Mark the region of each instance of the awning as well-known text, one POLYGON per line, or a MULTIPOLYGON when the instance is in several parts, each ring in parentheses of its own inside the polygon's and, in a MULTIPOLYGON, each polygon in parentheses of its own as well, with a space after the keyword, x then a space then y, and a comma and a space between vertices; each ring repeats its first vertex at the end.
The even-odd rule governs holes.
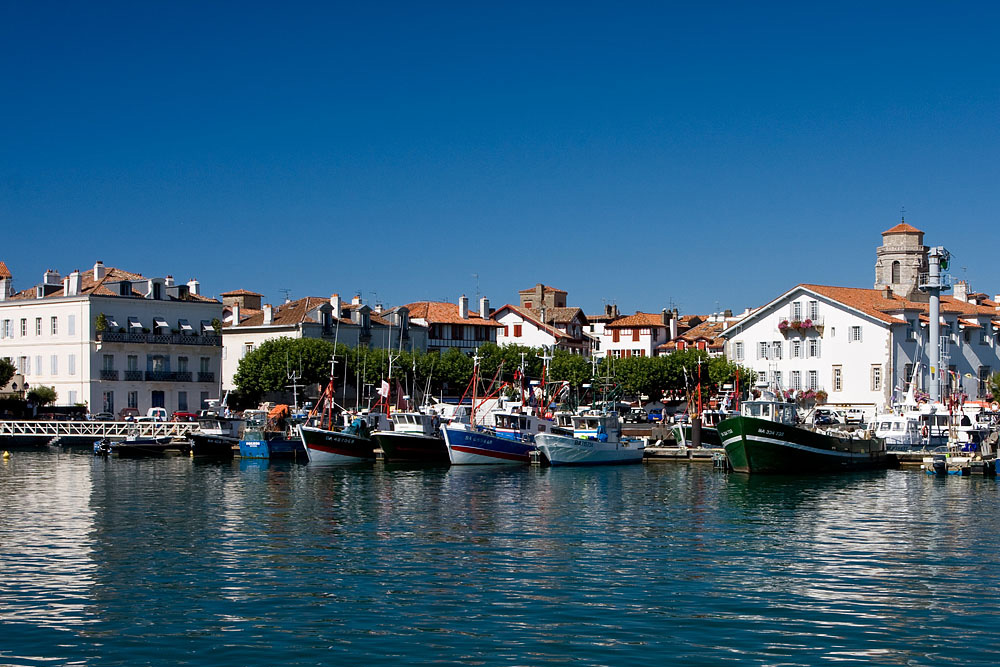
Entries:
POLYGON ((214 332, 212 325, 211 327, 211 322, 202 320, 201 323, 201 328, 203 333, 214 332))
POLYGON ((129 317, 129 327, 132 328, 140 328, 143 326, 141 322, 137 319, 133 317, 129 317))
POLYGON ((154 317, 153 321, 155 327, 161 327, 165 328, 169 327, 169 326, 166 320, 160 317, 154 317))
POLYGON ((104 314, 106 319, 108 327, 115 329, 121 328, 113 316, 108 315, 104 314))
POLYGON ((193 330, 193 329, 187 320, 182 319, 178 321, 181 330, 189 331, 193 330))

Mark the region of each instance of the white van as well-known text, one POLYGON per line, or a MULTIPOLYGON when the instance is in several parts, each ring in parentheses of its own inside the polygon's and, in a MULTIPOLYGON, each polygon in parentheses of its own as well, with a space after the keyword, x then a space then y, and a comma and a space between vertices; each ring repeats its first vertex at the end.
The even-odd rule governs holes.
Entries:
POLYGON ((155 421, 168 421, 168 414, 166 409, 161 407, 152 407, 147 410, 146 418, 151 418, 155 421))

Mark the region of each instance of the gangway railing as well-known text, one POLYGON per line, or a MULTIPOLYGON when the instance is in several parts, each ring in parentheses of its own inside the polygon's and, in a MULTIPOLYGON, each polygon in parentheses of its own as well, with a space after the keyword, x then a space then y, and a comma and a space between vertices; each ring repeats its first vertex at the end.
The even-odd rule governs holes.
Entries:
POLYGON ((144 437, 167 436, 174 438, 182 438, 198 428, 197 422, 166 422, 86 421, 40 421, 2 420, 0 424, 0 438, 7 436, 46 436, 51 438, 64 437, 75 437, 112 438, 135 434, 144 437))

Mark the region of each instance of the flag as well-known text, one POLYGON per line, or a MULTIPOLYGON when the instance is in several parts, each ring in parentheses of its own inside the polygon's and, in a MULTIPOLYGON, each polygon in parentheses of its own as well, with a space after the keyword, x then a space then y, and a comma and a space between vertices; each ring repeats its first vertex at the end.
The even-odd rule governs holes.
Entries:
POLYGON ((383 397, 389 397, 389 384, 386 380, 382 380, 381 385, 377 393, 383 397))

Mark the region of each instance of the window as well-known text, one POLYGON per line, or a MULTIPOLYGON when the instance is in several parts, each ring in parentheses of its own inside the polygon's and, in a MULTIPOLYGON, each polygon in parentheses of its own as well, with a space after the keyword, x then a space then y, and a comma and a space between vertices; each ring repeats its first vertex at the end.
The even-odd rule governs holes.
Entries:
POLYGON ((796 370, 791 372, 791 384, 790 389, 797 390, 795 391, 801 390, 801 372, 796 370))
POLYGON ((58 355, 51 355, 50 360, 50 371, 53 376, 58 374, 58 355))
POLYGON ((796 359, 801 357, 801 349, 802 345, 800 340, 793 340, 791 343, 791 358, 796 359))
POLYGON ((78 402, 78 392, 73 390, 72 390, 68 392, 69 394, 69 403, 72 405, 76 405, 78 402))
POLYGON ((762 383, 766 383, 767 379, 767 372, 768 371, 762 370, 758 372, 758 381, 762 383))
POLYGON ((35 317, 35 336, 42 336, 42 317, 35 317))
POLYGON ((179 411, 184 412, 188 412, 188 408, 187 391, 178 391, 177 399, 178 401, 177 406, 179 411))
POLYGON ((206 373, 210 371, 210 357, 200 357, 200 366, 199 370, 203 373, 206 373))
POLYGON ((858 342, 862 341, 862 330, 861 326, 851 326, 850 341, 853 342, 858 342))
POLYGON ((707 343, 703 340, 699 340, 697 343, 697 349, 702 351, 706 350, 707 343))
POLYGON ((74 314, 70 314, 68 317, 67 328, 67 334, 71 336, 75 335, 75 323, 76 319, 74 314))
POLYGON ((634 342, 638 342, 640 339, 640 329, 636 328, 637 329, 633 329, 632 336, 633 343, 634 342))
POLYGON ((979 366, 978 371, 978 397, 981 398, 987 395, 989 392, 987 383, 991 374, 991 366, 979 366))
POLYGON ((27 375, 28 373, 27 369, 28 365, 28 356, 22 356, 18 358, 18 362, 16 367, 18 372, 27 375))
POLYGON ((513 324, 513 332, 514 337, 521 337, 523 328, 522 330, 523 325, 519 324, 515 324, 514 326, 513 324))
POLYGON ((114 391, 104 391, 103 396, 102 403, 104 412, 114 414, 114 391))
POLYGON ((6 319, 2 321, 0 328, 0 338, 13 338, 12 320, 6 319))
POLYGON ((503 336, 506 337, 504 338, 509 337, 509 333, 508 326, 504 325, 506 326, 503 326, 503 336))
POLYGON ((50 335, 58 335, 58 319, 55 315, 50 318, 50 335))
POLYGON ((800 321, 802 318, 802 306, 801 302, 797 301, 792 303, 791 314, 791 319, 800 321))
POLYGON ((464 332, 465 326, 463 325, 451 324, 452 334, 452 340, 463 340, 464 336, 464 332))
POLYGON ((781 341, 774 341, 772 344, 772 349, 773 359, 782 359, 782 345, 781 341))
POLYGON ((686 341, 684 340, 677 340, 677 350, 685 350, 686 348, 686 341))
POLYGON ((110 354, 103 355, 102 368, 103 371, 114 371, 114 356, 110 354))
POLYGON ((129 391, 127 397, 128 407, 133 408, 138 408, 138 391, 129 391))
POLYGON ((733 345, 733 356, 734 360, 738 361, 742 361, 744 358, 744 351, 743 342, 735 342, 733 345))
POLYGON ((206 390, 200 393, 200 403, 201 409, 207 408, 207 404, 209 399, 209 394, 206 390))
POLYGON ((989 345, 989 337, 985 330, 981 330, 979 334, 979 344, 984 345, 989 345))
POLYGON ((891 268, 891 278, 890 282, 894 284, 900 284, 900 270, 901 266, 899 261, 892 261, 891 268))
POLYGON ((818 302, 815 300, 811 300, 809 303, 809 318, 815 321, 818 319, 818 302))
POLYGON ((842 391, 843 384, 842 379, 842 366, 833 366, 832 370, 833 374, 832 379, 832 390, 836 392, 842 391))
POLYGON ((831 327, 830 332, 830 337, 833 338, 836 336, 836 329, 835 327, 831 327))
POLYGON ((760 342, 758 345, 758 359, 769 359, 769 346, 767 342, 760 342))
POLYGON ((20 321, 20 335, 23 337, 27 336, 27 319, 23 317, 20 321))
POLYGON ((816 358, 820 356, 820 339, 810 339, 808 342, 808 358, 816 358))
POLYGON ((613 342, 619 342, 620 340, 620 335, 621 331, 618 329, 613 329, 612 332, 612 336, 613 342))
POLYGON ((907 326, 906 341, 915 341, 917 336, 917 322, 914 320, 907 320, 907 326))
POLYGON ((127 355, 127 371, 138 371, 138 355, 127 355))
POLYGON ((188 358, 184 356, 178 356, 178 363, 177 368, 178 372, 188 372, 188 358))
POLYGON ((244 351, 243 356, 245 357, 251 353, 252 353, 253 349, 253 343, 245 343, 244 346, 244 351))
POLYGON ((645 356, 644 352, 646 352, 644 350, 640 349, 635 349, 631 350, 631 356, 636 357, 638 357, 645 356))
POLYGON ((36 374, 41 375, 43 372, 42 358, 40 355, 36 355, 35 360, 35 364, 36 374))
POLYGON ((655 327, 653 327, 651 331, 652 336, 652 340, 655 342, 658 341, 659 337, 659 328, 655 327))
POLYGON ((818 390, 818 371, 814 370, 810 370, 808 373, 808 382, 807 389, 814 391, 818 390))
POLYGON ((76 375, 76 355, 71 353, 68 357, 68 375, 76 375))

